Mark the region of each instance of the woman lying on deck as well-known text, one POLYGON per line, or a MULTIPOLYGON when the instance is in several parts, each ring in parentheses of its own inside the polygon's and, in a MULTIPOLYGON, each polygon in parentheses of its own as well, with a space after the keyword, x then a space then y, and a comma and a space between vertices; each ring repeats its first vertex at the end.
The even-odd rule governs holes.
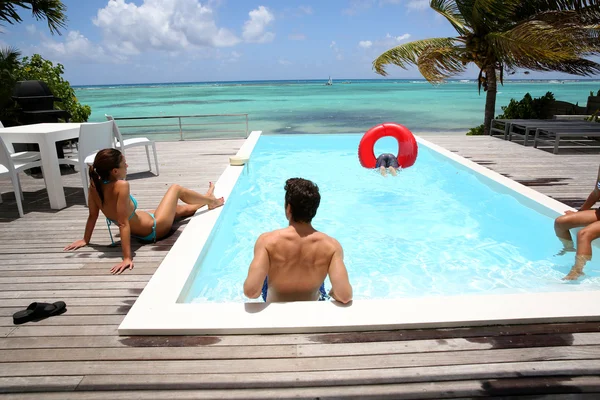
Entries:
POLYGON ((578 227, 583 227, 577 234, 577 245, 575 262, 568 275, 563 278, 565 280, 574 280, 583 275, 583 270, 586 263, 591 260, 592 254, 592 241, 600 237, 600 209, 595 210, 591 209, 600 199, 600 167, 595 186, 585 202, 577 212, 570 211, 566 211, 564 215, 557 218, 554 225, 555 231, 558 238, 563 242, 564 248, 560 254, 570 251, 575 251, 574 244, 569 230, 578 227))
POLYGON ((118 225, 120 234, 123 257, 123 261, 111 269, 111 274, 121 274, 126 268, 133 269, 134 265, 131 253, 130 242, 132 236, 146 242, 153 242, 166 236, 171 230, 174 220, 191 216, 200 208, 206 205, 211 209, 222 206, 224 202, 223 198, 217 199, 214 195, 214 184, 210 184, 208 192, 204 195, 177 185, 172 185, 167 191, 156 210, 146 211, 137 210, 137 201, 130 193, 129 183, 125 181, 128 166, 124 157, 119 150, 112 149, 105 149, 98 152, 89 170, 89 174, 91 182, 89 190, 89 214, 85 230, 84 239, 78 240, 65 247, 65 251, 74 250, 89 244, 100 210, 106 216, 109 229, 111 223, 118 225), (178 205, 178 200, 183 201, 187 205, 178 205))

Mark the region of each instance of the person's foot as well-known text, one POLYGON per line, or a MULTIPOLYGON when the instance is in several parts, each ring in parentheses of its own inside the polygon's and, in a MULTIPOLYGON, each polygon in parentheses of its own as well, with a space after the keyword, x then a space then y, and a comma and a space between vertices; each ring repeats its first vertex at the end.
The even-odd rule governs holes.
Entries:
POLYGON ((213 195, 215 188, 215 187, 214 183, 210 182, 209 183, 209 188, 207 192, 206 191, 206 196, 210 197, 214 197, 213 195))
POLYGON ((561 280, 565 280, 570 281, 576 280, 583 275, 584 275, 584 273, 579 271, 572 270, 561 280))
POLYGON ((558 256, 562 256, 570 252, 574 252, 577 250, 573 247, 563 247, 563 249, 556 254, 555 257, 558 256))
POLYGON ((220 198, 212 200, 208 205, 208 209, 211 210, 219 207, 223 205, 224 203, 224 199, 225 198, 221 197, 220 198))

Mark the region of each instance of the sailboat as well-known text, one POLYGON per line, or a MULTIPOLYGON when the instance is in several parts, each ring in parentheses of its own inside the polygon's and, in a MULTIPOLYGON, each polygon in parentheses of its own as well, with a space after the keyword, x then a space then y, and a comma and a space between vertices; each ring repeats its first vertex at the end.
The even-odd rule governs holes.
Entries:
POLYGON ((330 76, 329 79, 327 83, 324 85, 328 86, 332 85, 332 80, 330 76))

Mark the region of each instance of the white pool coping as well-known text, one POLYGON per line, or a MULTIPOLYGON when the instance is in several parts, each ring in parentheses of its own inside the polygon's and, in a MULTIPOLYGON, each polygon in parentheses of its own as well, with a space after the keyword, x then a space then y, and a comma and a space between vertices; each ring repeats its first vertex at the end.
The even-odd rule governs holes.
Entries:
MULTIPOLYGON (((224 207, 207 212, 203 208, 192 218, 118 328, 119 335, 148 335, 290 333, 354 331, 435 327, 448 327, 600 320, 600 291, 527 293, 523 294, 484 294, 379 300, 356 300, 345 306, 337 302, 253 303, 178 303, 190 275, 206 243, 224 207)), ((481 174, 482 179, 491 180, 488 184, 503 186, 521 195, 520 201, 534 202, 548 210, 549 215, 561 214, 570 207, 421 138, 416 136, 419 145, 428 147, 462 166, 481 174)), ((216 183, 216 196, 228 198, 245 167, 229 165, 216 183)), ((254 130, 250 135, 238 153, 241 158, 250 155, 262 132, 254 130)))

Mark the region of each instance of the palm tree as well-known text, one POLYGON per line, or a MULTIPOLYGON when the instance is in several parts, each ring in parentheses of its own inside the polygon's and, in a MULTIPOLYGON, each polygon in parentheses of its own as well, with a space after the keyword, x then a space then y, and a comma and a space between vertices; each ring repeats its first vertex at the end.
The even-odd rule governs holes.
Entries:
POLYGON ((417 65, 422 75, 432 84, 443 83, 447 78, 463 73, 469 63, 474 63, 479 69, 478 88, 487 91, 484 124, 484 133, 489 134, 491 121, 494 116, 498 79, 502 85, 504 71, 512 72, 520 68, 538 71, 557 71, 580 75, 592 75, 600 72, 600 64, 583 57, 600 53, 600 5, 598 0, 430 0, 430 7, 448 20, 458 33, 458 37, 435 38, 413 41, 388 50, 372 62, 377 74, 386 75, 385 65, 392 64, 405 68, 410 64, 417 65))
POLYGON ((59 0, 0 0, 0 21, 8 22, 9 24, 20 23, 22 20, 17 11, 17 7, 29 10, 31 10, 32 14, 37 20, 46 19, 51 33, 60 33, 59 29, 65 28, 67 20, 66 13, 66 6, 59 0))

